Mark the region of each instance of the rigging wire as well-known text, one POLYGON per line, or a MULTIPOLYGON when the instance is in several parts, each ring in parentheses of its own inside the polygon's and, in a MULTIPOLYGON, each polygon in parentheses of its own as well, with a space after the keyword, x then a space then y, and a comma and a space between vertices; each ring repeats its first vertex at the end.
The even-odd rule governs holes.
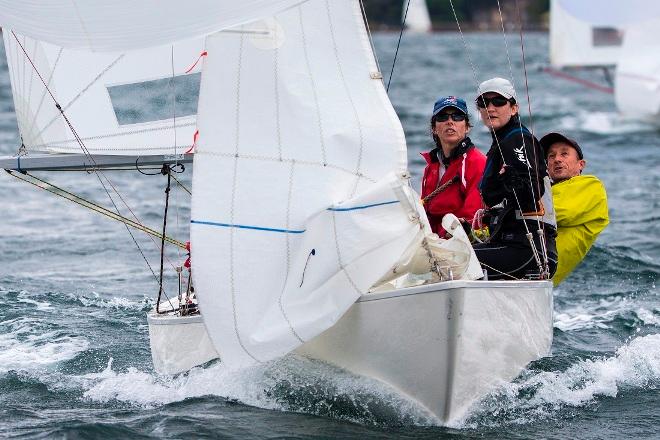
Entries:
MULTIPOLYGON (((536 182, 536 187, 537 193, 534 192, 530 166, 527 167, 528 179, 531 191, 534 207, 540 207, 539 203, 536 198, 536 194, 541 194, 540 188, 538 164, 538 159, 536 155, 537 150, 536 145, 532 145, 532 152, 535 172, 537 177, 536 182)), ((505 29, 500 0, 497 0, 498 11, 505 48, 511 81, 515 91, 516 86, 507 37, 505 29)), ((530 119, 531 134, 534 138, 534 130, 532 120, 531 104, 527 79, 527 73, 523 48, 522 62, 525 75, 525 89, 528 106, 528 111, 530 119)), ((541 250, 543 258, 543 263, 542 265, 535 244, 530 241, 535 258, 540 270, 547 269, 548 263, 547 253, 544 244, 541 250)), ((522 150, 525 159, 529 165, 529 160, 527 156, 527 151, 524 136, 521 136, 523 149, 522 150)), ((523 46, 522 35, 522 22, 519 7, 518 9, 518 15, 521 43, 521 47, 523 46)), ((536 215, 537 231, 544 232, 543 222, 536 215)), ((522 121, 520 117, 518 119, 519 127, 522 133, 522 121)), ((515 0, 516 8, 519 1, 515 0)), ((543 241, 544 237, 539 239, 543 241)))
MULTIPOLYGON (((472 59, 470 47, 469 46, 462 31, 460 24, 454 5, 453 0, 449 0, 450 6, 461 37, 461 39, 465 48, 469 63, 471 67, 473 78, 478 90, 479 82, 477 76, 477 69, 472 59)), ((494 139, 504 166, 507 166, 499 140, 494 131, 492 131, 494 139)), ((517 206, 520 212, 523 212, 517 193, 513 187, 512 191, 517 206)), ((530 245, 537 261, 540 262, 538 258, 537 250, 534 242, 530 238, 530 245)), ((523 221, 527 237, 532 236, 526 221, 523 221)), ((544 270, 539 263, 539 270, 544 270)), ((487 115, 490 122, 490 115, 487 115)), ((530 180, 530 186, 532 183, 530 180)), ((498 1, 499 6, 499 0, 498 1)))
POLYGON ((406 7, 401 25, 400 33, 398 39, 397 45, 388 81, 386 89, 386 92, 389 92, 389 89, 392 78, 395 65, 397 58, 402 36, 405 26, 408 11, 410 4, 410 0, 407 0, 406 7))
POLYGON ((360 0, 360 5, 364 23, 366 27, 369 40, 371 48, 376 64, 377 69, 379 72, 381 71, 380 64, 375 48, 366 12, 363 2, 363 0, 360 0))

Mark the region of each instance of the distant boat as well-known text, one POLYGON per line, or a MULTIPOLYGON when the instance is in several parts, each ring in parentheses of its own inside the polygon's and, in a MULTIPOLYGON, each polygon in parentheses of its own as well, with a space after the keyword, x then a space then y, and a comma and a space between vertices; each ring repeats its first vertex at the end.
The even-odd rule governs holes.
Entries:
POLYGON ((610 70, 614 70, 614 78, 611 82, 618 110, 626 115, 655 124, 660 126, 660 58, 656 55, 660 50, 660 2, 653 0, 634 0, 625 2, 610 0, 552 0, 550 15, 550 60, 553 67, 565 69, 584 67, 591 68, 604 68, 609 75, 610 70))
POLYGON ((420 33, 427 33, 432 31, 432 24, 426 2, 426 0, 404 0, 402 15, 402 20, 405 20, 405 29, 408 31, 420 33))

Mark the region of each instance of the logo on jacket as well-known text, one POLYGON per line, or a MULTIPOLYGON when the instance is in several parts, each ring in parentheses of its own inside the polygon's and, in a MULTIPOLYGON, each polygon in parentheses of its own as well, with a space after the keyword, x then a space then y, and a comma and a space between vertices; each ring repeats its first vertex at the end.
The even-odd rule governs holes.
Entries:
POLYGON ((518 160, 524 164, 529 168, 531 168, 531 166, 525 156, 524 151, 524 146, 519 147, 521 148, 514 148, 513 150, 515 155, 518 160))

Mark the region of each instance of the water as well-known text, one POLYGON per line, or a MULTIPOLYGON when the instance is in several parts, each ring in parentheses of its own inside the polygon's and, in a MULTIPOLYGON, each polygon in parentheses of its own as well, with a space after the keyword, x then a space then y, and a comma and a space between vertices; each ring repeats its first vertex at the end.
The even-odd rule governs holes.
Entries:
MULTIPOLYGON (((553 355, 533 363, 513 383, 505 384, 476 405, 467 418, 452 428, 438 427, 417 407, 381 384, 344 373, 330 366, 295 357, 236 373, 215 362, 177 377, 157 376, 151 365, 145 314, 152 306, 157 283, 124 227, 6 176, 0 177, 1 218, 0 246, 0 436, 36 438, 160 437, 285 438, 564 438, 659 438, 660 432, 660 303, 657 285, 660 274, 660 246, 655 224, 660 218, 660 133, 651 127, 617 116, 611 96, 542 74, 536 67, 547 62, 547 35, 531 33, 524 38, 534 132, 564 131, 580 140, 587 159, 587 171, 601 177, 608 190, 611 221, 584 262, 556 291, 553 355)), ((473 100, 476 81, 459 34, 440 34, 429 36, 405 36, 389 93, 403 124, 410 147, 409 160, 416 186, 423 165, 419 152, 429 147, 428 118, 436 96, 454 94, 473 100)), ((163 206, 163 178, 143 176, 131 171, 108 174, 144 222, 158 228, 163 206)), ((500 34, 476 34, 466 36, 478 81, 494 75, 510 76, 504 42, 500 34)), ((0 154, 14 153, 18 140, 5 62, 0 67, 0 154)), ((51 179, 97 200, 105 201, 97 180, 85 173, 50 174, 51 179)), ((174 191, 170 234, 185 241, 190 202, 184 192, 174 191)), ((508 37, 515 83, 522 98, 524 116, 528 114, 518 39, 508 37)), ((387 80, 397 35, 383 34, 374 36, 380 62, 387 80)), ((158 264, 157 246, 140 235, 135 235, 154 271, 158 264)), ((471 137, 483 151, 490 143, 474 112, 471 137)), ((185 256, 173 250, 168 257, 179 263, 185 256)), ((583 74, 593 81, 601 80, 597 72, 583 74)), ((190 174, 182 175, 182 182, 190 184, 190 174)), ((170 276, 167 289, 171 292, 173 281, 170 276)))

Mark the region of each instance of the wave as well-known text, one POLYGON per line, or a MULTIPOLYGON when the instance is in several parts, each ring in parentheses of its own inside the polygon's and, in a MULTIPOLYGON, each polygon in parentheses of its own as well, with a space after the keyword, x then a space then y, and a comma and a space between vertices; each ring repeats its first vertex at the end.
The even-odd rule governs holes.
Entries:
POLYGON ((635 338, 617 350, 612 356, 581 360, 562 371, 528 371, 518 381, 504 385, 477 405, 470 416, 461 425, 465 428, 475 428, 479 426, 498 426, 514 424, 528 424, 539 420, 556 418, 565 409, 571 407, 584 407, 603 397, 617 397, 620 393, 637 389, 656 390, 660 388, 660 333, 635 338))
POLYGON ((554 327, 563 331, 571 331, 595 328, 607 329, 616 321, 622 320, 629 326, 660 326, 660 308, 646 308, 640 305, 639 300, 618 296, 614 297, 599 298, 595 300, 585 300, 574 306, 566 308, 554 315, 554 327))
POLYGON ((88 349, 89 343, 85 338, 78 336, 72 336, 60 329, 39 319, 26 317, 13 318, 0 323, 2 330, 0 334, 0 373, 5 373, 12 370, 24 370, 33 371, 42 369, 73 358, 80 353, 88 349))
POLYGON ((258 366, 240 369, 231 369, 218 362, 213 363, 205 368, 194 368, 187 373, 173 377, 157 375, 131 368, 124 372, 113 371, 111 360, 103 371, 74 378, 85 390, 84 398, 103 403, 115 401, 148 408, 180 402, 186 399, 207 396, 218 397, 265 409, 299 412, 330 417, 368 425, 387 426, 433 425, 438 422, 420 406, 400 395, 380 382, 353 375, 332 366, 295 355, 290 355, 279 360, 258 366))

